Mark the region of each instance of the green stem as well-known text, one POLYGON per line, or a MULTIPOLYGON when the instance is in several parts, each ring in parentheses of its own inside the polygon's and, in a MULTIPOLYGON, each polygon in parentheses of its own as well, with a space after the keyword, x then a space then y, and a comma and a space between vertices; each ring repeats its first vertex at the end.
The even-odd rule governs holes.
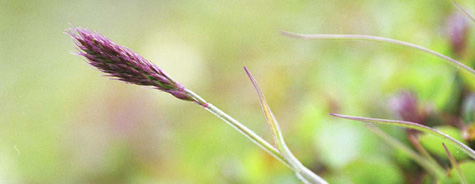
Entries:
POLYGON ((188 95, 194 99, 195 99, 196 104, 197 103, 210 112, 224 121, 237 130, 242 134, 248 138, 260 147, 266 151, 288 167, 292 167, 290 165, 273 146, 269 144, 269 143, 242 124, 210 103, 208 103, 203 99, 199 96, 193 92, 187 89, 185 89, 185 91, 188 95))
POLYGON ((327 182, 314 173, 304 166, 292 155, 290 159, 285 157, 276 149, 266 141, 242 124, 210 103, 208 103, 202 98, 193 92, 187 89, 184 90, 186 94, 194 99, 196 103, 200 105, 207 110, 224 121, 230 125, 253 142, 276 158, 278 160, 297 173, 297 175, 304 183, 309 184, 327 184, 327 182))

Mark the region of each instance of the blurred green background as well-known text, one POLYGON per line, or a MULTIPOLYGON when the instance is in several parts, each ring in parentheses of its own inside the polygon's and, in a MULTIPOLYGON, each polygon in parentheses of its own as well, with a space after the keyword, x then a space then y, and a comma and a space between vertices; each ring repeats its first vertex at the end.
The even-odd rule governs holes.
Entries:
MULTIPOLYGON (((78 57, 70 54, 75 51, 73 41, 63 32, 72 25, 85 27, 102 33, 120 45, 125 45, 153 62, 184 85, 245 124, 268 140, 272 139, 260 107, 257 96, 242 68, 246 66, 256 77, 281 125, 285 138, 297 157, 308 167, 332 183, 360 183, 365 180, 380 183, 404 183, 409 161, 365 128, 364 124, 330 117, 328 112, 396 119, 388 107, 388 99, 403 88, 415 91, 420 101, 432 105, 436 110, 445 108, 450 100, 455 68, 438 58, 398 46, 362 41, 298 40, 278 35, 281 30, 303 33, 324 33, 367 34, 388 37, 415 43, 451 56, 452 49, 447 28, 447 18, 457 10, 451 1, 376 0, 334 1, 272 1, 268 0, 218 1, 154 1, 79 1, 57 0, 48 1, 0 0, 0 183, 10 184, 65 183, 300 183, 290 170, 223 122, 195 104, 177 100, 168 94, 151 89, 109 80, 78 57)), ((403 139, 404 130, 397 128, 384 128, 394 136, 403 139)), ((475 9, 473 1, 458 1, 469 10, 475 9)))

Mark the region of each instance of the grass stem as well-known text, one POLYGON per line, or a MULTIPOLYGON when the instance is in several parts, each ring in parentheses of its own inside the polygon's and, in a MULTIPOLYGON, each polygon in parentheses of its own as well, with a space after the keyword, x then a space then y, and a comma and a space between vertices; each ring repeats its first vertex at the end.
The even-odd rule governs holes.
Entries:
POLYGON ((394 39, 375 36, 368 35, 336 34, 301 34, 286 32, 281 32, 282 35, 295 38, 304 39, 332 39, 355 40, 366 40, 371 41, 384 42, 401 45, 419 50, 438 57, 443 59, 456 66, 461 68, 475 76, 475 70, 454 59, 439 53, 418 45, 394 39))

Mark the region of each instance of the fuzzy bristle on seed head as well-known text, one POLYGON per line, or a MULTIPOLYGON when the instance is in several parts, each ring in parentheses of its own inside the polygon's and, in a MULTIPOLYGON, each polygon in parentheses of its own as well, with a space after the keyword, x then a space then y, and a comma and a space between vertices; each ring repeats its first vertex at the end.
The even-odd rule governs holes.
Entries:
POLYGON ((159 68, 155 65, 133 51, 126 47, 118 45, 99 33, 83 28, 69 28, 66 32, 74 41, 77 46, 79 52, 76 54, 84 57, 90 65, 107 74, 111 77, 128 83, 145 86, 152 86, 160 90, 167 92, 180 99, 192 101, 193 99, 185 93, 185 89, 182 85, 176 82, 159 68))

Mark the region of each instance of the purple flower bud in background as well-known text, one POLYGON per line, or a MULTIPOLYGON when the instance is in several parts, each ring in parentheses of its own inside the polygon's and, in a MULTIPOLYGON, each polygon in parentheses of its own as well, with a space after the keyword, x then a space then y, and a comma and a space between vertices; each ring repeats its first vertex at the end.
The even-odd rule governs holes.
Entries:
POLYGON ((183 100, 194 101, 185 91, 185 88, 180 84, 176 82, 159 68, 152 63, 128 48, 116 44, 106 37, 96 32, 93 32, 83 28, 71 28, 65 32, 71 36, 78 48, 79 52, 77 54, 86 58, 88 63, 103 72, 108 74, 109 76, 128 83, 146 86, 152 86, 162 91, 169 93, 178 98, 183 100))
POLYGON ((447 18, 446 26, 446 30, 449 37, 454 54, 458 57, 460 57, 465 49, 467 44, 467 39, 469 26, 469 22, 464 14, 458 12, 451 15, 447 18))
POLYGON ((426 113, 422 112, 421 111, 419 107, 417 96, 415 94, 408 91, 402 91, 395 95, 389 102, 389 106, 393 112, 399 116, 402 120, 407 121, 423 124, 426 117, 426 113))

